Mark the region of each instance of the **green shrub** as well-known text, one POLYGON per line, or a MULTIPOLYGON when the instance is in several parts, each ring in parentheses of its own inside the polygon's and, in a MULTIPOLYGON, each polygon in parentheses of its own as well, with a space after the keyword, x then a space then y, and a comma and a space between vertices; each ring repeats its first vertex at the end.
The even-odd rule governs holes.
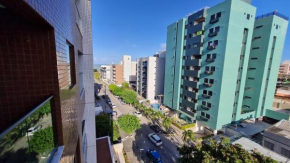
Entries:
POLYGON ((179 129, 183 130, 194 127, 195 125, 195 123, 190 123, 185 125, 184 125, 179 129))
POLYGON ((125 115, 123 116, 118 119, 118 123, 121 129, 128 134, 130 134, 134 132, 136 132, 134 131, 141 128, 140 123, 140 121, 137 116, 133 115, 125 115))
POLYGON ((119 129, 117 122, 114 120, 113 123, 113 141, 117 140, 120 136, 119 129))
POLYGON ((30 138, 29 143, 29 148, 31 152, 35 152, 41 154, 45 152, 51 151, 54 147, 53 131, 51 126, 46 128, 38 131, 34 133, 32 137, 30 138))

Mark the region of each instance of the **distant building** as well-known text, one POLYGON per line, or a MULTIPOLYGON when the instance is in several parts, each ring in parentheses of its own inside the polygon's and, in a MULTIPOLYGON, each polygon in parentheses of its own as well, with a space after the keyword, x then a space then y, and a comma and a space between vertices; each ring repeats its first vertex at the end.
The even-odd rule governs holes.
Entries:
POLYGON ((123 73, 123 65, 117 64, 112 64, 111 67, 111 72, 110 79, 111 77, 111 82, 116 84, 119 85, 123 83, 124 82, 123 73))
POLYGON ((279 74, 285 74, 290 75, 290 60, 287 60, 283 62, 280 66, 279 70, 279 74))
POLYGON ((290 159, 290 121, 286 120, 282 120, 280 121, 274 125, 268 128, 264 131, 263 142, 263 146, 281 155, 290 159))
POLYGON ((111 71, 111 66, 105 65, 101 65, 100 70, 101 78, 104 80, 110 80, 111 78, 111 73, 110 69, 111 71))
POLYGON ((159 98, 158 95, 163 95, 164 91, 164 82, 165 62, 165 57, 166 51, 162 51, 158 53, 151 57, 146 57, 137 59, 137 86, 136 90, 138 94, 151 101, 152 102, 160 99, 159 98))
POLYGON ((123 77, 124 81, 130 83, 131 86, 135 87, 136 83, 136 70, 137 62, 131 60, 131 56, 129 55, 123 55, 122 58, 122 60, 120 64, 123 65, 123 77))
POLYGON ((167 33, 165 74, 164 93, 164 104, 170 108, 178 111, 185 119, 193 122, 197 122, 197 128, 202 131, 205 127, 213 129, 215 134, 220 129, 231 124, 244 119, 257 118, 263 116, 269 116, 269 111, 272 107, 279 66, 282 54, 286 32, 288 25, 288 18, 277 12, 273 12, 256 17, 256 8, 250 4, 250 0, 226 0, 210 8, 206 8, 199 11, 168 26, 167 33))

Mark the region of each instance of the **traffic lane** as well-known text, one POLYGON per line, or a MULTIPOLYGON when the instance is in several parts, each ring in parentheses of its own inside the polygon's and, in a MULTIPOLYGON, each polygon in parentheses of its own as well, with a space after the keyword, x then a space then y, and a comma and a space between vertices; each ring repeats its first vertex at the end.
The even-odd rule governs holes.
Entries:
MULTIPOLYGON (((168 163, 172 163, 177 162, 178 154, 178 152, 176 148, 176 143, 173 141, 164 136, 165 135, 159 134, 159 135, 162 140, 162 145, 157 147, 149 140, 148 135, 148 134, 153 133, 155 132, 150 128, 148 122, 147 124, 143 123, 142 125, 141 123, 141 129, 140 129, 136 131, 135 140, 136 143, 138 148, 139 148, 137 151, 141 149, 144 149, 144 153, 147 149, 152 148, 153 148, 157 150, 161 156, 163 161, 164 162, 168 163)), ((136 153, 137 156, 141 154, 136 153)))

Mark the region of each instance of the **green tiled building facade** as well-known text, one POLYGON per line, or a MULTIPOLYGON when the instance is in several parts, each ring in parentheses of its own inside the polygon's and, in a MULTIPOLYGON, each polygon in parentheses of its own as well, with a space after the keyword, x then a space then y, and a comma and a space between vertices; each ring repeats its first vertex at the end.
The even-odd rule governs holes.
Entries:
POLYGON ((165 74, 164 95, 164 104, 170 108, 176 110, 190 121, 197 122, 214 130, 218 130, 231 123, 246 119, 250 119, 265 116, 267 109, 271 109, 274 96, 275 87, 288 23, 288 19, 276 12, 273 12, 256 18, 256 8, 250 4, 250 1, 242 0, 226 0, 223 2, 210 8, 206 8, 199 11, 168 26, 167 35, 167 54, 165 74))

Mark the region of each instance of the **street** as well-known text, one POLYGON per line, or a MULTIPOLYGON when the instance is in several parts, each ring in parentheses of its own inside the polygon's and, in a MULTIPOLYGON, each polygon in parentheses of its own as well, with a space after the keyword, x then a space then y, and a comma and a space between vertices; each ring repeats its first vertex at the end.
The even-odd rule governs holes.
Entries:
MULTIPOLYGON (((123 132, 120 133, 123 141, 124 146, 124 150, 128 156, 129 162, 150 162, 147 160, 146 151, 147 149, 152 148, 156 149, 162 157, 163 162, 170 163, 177 162, 177 158, 179 157, 176 147, 183 143, 180 135, 176 135, 166 137, 164 134, 158 134, 162 140, 163 144, 159 147, 155 147, 152 142, 148 138, 148 134, 155 132, 149 127, 152 122, 143 116, 138 119, 140 119, 141 129, 137 130, 136 133, 131 136, 126 134, 123 132)), ((126 104, 122 105, 117 98, 113 96, 107 87, 106 93, 110 100, 117 106, 113 110, 117 112, 117 117, 121 116, 125 114, 133 114, 134 111, 136 111, 135 108, 130 106, 126 104)), ((106 106, 107 111, 112 110, 102 97, 100 103, 102 107, 106 106)), ((105 94, 105 84, 101 84, 103 85, 99 92, 100 97, 105 94)), ((95 89, 100 88, 100 83, 95 83, 95 89)))

